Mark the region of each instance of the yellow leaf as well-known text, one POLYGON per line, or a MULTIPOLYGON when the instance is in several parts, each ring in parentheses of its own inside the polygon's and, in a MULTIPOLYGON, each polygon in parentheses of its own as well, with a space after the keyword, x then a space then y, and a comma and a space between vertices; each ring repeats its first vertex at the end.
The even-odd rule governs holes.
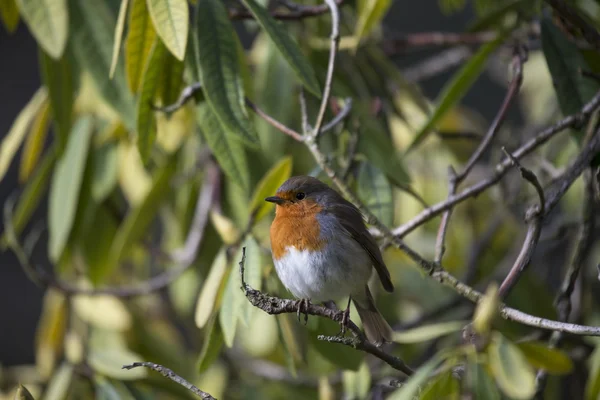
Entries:
POLYGON ((250 208, 254 216, 256 222, 268 214, 270 210, 274 207, 274 203, 266 202, 265 198, 274 195, 278 187, 290 177, 292 170, 292 159, 289 155, 283 158, 268 171, 257 185, 252 199, 250 208))
POLYGON ((48 130, 50 113, 50 105, 48 101, 45 101, 34 119, 31 129, 25 143, 22 154, 19 175, 19 181, 22 183, 26 182, 37 165, 41 152, 43 148, 48 130))
POLYGON ((118 149, 118 160, 119 166, 118 179, 120 187, 125 197, 131 206, 139 204, 147 195, 151 187, 152 179, 144 168, 140 155, 135 144, 124 141, 120 141, 118 149))
POLYGON ((63 294, 53 289, 49 289, 44 296, 43 304, 43 308, 36 332, 36 363, 40 374, 43 379, 50 377, 58 360, 62 351, 64 337, 67 321, 67 307, 66 300, 63 294))
POLYGON ((238 240, 240 233, 233 221, 222 214, 211 209, 210 217, 212 224, 224 243, 229 244, 233 244, 238 240))
POLYGON ((114 42, 113 47, 113 51, 111 65, 109 74, 110 78, 112 78, 116 69, 121 48, 122 39, 125 23, 125 19, 127 12, 129 0, 121 0, 121 3, 117 21, 115 28, 114 42))
POLYGON ((155 39, 156 34, 149 16, 147 7, 146 0, 133 0, 130 13, 129 28, 125 46, 125 63, 126 75, 130 90, 134 93, 138 92, 141 82, 145 64, 155 39))
POLYGON ((15 0, 0 0, 0 17, 6 29, 10 34, 15 32, 19 22, 19 11, 15 0))
POLYGON ((169 50, 178 60, 183 60, 187 44, 189 24, 189 7, 186 0, 147 0, 148 9, 158 35, 169 50))
POLYGON ((218 293, 227 270, 227 264, 226 249, 222 248, 216 256, 213 262, 208 275, 202 286, 200 294, 198 298, 195 315, 195 322, 198 328, 202 328, 205 326, 213 312, 217 298, 218 293))
POLYGON ((106 295, 91 296, 81 295, 77 295, 73 297, 72 303, 75 311, 82 320, 97 327, 109 330, 119 331, 123 331, 131 327, 132 321, 131 315, 122 302, 114 296, 106 295))

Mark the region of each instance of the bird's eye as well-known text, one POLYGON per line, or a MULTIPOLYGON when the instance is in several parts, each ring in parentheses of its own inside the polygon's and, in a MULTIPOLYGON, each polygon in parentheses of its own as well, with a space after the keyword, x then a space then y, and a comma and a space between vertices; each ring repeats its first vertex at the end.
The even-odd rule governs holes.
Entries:
POLYGON ((297 200, 301 200, 305 198, 305 193, 302 192, 298 192, 295 197, 296 197, 297 200))

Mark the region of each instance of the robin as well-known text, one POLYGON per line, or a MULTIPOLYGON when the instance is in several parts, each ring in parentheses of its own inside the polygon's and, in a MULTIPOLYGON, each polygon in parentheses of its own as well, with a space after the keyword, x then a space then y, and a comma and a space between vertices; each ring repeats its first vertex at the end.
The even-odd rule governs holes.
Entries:
POLYGON ((385 290, 392 293, 394 287, 378 246, 366 227, 360 211, 337 192, 316 178, 305 176, 296 176, 290 178, 279 187, 275 195, 264 200, 276 204, 276 216, 270 228, 272 254, 277 274, 284 285, 295 297, 304 301, 327 301, 349 296, 342 328, 349 315, 350 300, 355 304, 368 340, 379 346, 385 341, 391 341, 392 329, 377 309, 367 284, 374 266, 385 290))

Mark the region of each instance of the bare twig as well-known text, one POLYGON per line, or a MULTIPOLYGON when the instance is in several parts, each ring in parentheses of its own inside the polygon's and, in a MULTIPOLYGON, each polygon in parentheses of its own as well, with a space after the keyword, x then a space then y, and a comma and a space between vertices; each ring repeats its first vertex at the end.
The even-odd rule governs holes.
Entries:
POLYGON ((149 362, 136 362, 127 365, 123 365, 122 369, 126 369, 128 370, 139 367, 144 367, 149 368, 157 372, 179 384, 198 396, 203 399, 208 400, 217 400, 209 394, 201 390, 183 378, 178 375, 170 369, 158 364, 153 363, 149 362))
MULTIPOLYGON (((296 4, 290 8, 291 2, 286 2, 286 7, 291 10, 287 12, 279 11, 274 11, 270 14, 273 18, 281 20, 298 20, 318 16, 324 14, 329 10, 328 6, 324 4, 312 6, 309 6, 296 4)), ((229 10, 229 18, 233 20, 254 19, 253 15, 248 11, 240 9, 229 10)), ((336 5, 342 5, 344 0, 335 0, 336 5)))
POLYGON ((300 142, 304 140, 301 134, 286 126, 269 115, 248 99, 246 97, 245 101, 247 106, 250 108, 258 115, 271 125, 282 132, 291 137, 295 140, 300 142))
POLYGON ((415 83, 434 77, 464 62, 473 53, 467 46, 460 46, 458 47, 445 50, 423 61, 418 62, 416 65, 405 68, 402 72, 402 74, 408 82, 415 83))
MULTIPOLYGON (((435 255, 434 262, 441 268, 441 264, 442 258, 445 252, 445 240, 452 212, 452 208, 449 208, 444 214, 441 221, 438 231, 435 248, 435 255)), ((448 168, 449 180, 449 186, 448 197, 452 197, 456 192, 458 181, 455 170, 451 166, 448 168)))
POLYGON ((332 120, 322 126, 321 133, 324 133, 330 130, 339 124, 349 115, 352 108, 352 98, 346 98, 344 106, 336 116, 332 120))
MULTIPOLYGON (((245 248, 242 248, 242 258, 239 263, 242 286, 245 295, 252 305, 271 315, 287 313, 297 314, 300 300, 283 299, 270 296, 252 288, 245 281, 244 274, 245 256, 245 248)), ((414 372, 401 359, 385 352, 367 340, 365 336, 355 323, 347 319, 347 326, 354 337, 351 339, 331 339, 331 337, 319 337, 320 340, 326 340, 345 344, 373 355, 387 363, 394 368, 410 376, 414 372)), ((339 323, 343 322, 344 316, 344 311, 304 302, 302 308, 302 312, 311 315, 323 317, 339 323)))
POLYGON ((505 299, 531 261, 531 258, 539 240, 544 213, 544 192, 535 174, 531 171, 525 168, 503 147, 502 149, 512 162, 520 171, 523 178, 535 188, 539 198, 539 207, 534 206, 527 211, 526 219, 529 225, 526 237, 520 252, 511 269, 499 288, 498 294, 501 299, 505 299))
POLYGON ((313 139, 317 139, 321 133, 321 128, 322 128, 330 96, 336 57, 340 40, 339 33, 340 19, 338 6, 335 0, 325 0, 325 1, 331 12, 331 22, 332 28, 330 37, 331 41, 327 73, 320 107, 312 134, 313 139))

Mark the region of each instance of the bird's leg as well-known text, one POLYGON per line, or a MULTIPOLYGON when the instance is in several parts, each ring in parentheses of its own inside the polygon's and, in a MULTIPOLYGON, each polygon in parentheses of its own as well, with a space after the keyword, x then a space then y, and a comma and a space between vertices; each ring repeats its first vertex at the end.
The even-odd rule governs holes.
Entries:
POLYGON ((349 297, 346 309, 344 310, 342 319, 340 323, 341 327, 341 331, 339 332, 338 336, 344 336, 346 332, 347 326, 349 321, 350 309, 351 297, 349 297))
POLYGON ((302 312, 302 308, 304 305, 304 324, 306 325, 308 321, 308 308, 310 301, 309 299, 304 298, 299 300, 298 301, 297 316, 299 323, 300 321, 300 316, 302 312))

